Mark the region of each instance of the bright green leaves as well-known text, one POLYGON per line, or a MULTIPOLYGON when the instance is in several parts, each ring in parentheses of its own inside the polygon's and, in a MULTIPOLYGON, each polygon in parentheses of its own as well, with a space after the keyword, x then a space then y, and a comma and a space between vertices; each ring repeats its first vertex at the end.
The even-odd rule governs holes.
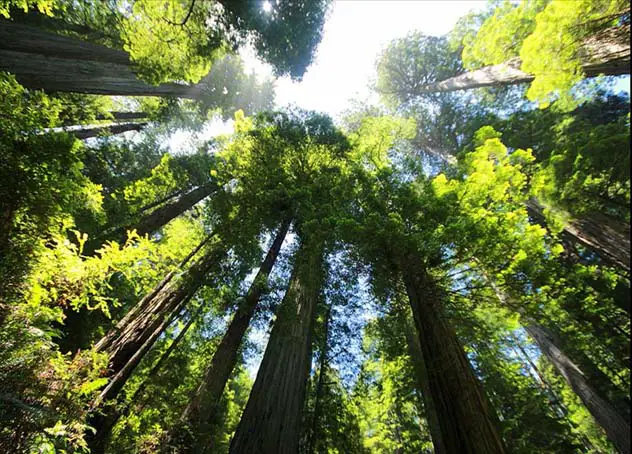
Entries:
POLYGON ((8 19, 10 16, 10 12, 12 8, 17 8, 25 11, 38 9, 39 13, 51 16, 53 15, 53 11, 56 5, 56 0, 3 0, 0 5, 0 15, 8 19))
POLYGON ((401 119, 393 117, 363 117, 358 128, 349 134, 349 138, 352 148, 349 158, 356 165, 360 165, 366 170, 379 171, 390 165, 389 154, 397 142, 414 138, 416 131, 416 125, 414 120, 410 119, 401 119))
POLYGON ((189 11, 191 0, 168 0, 162 3, 150 0, 135 0, 132 5, 132 11, 123 21, 121 34, 125 43, 124 47, 130 54, 131 59, 139 65, 139 73, 146 81, 156 84, 171 80, 184 80, 197 83, 210 69, 212 61, 221 57, 226 52, 221 45, 207 53, 199 51, 208 45, 209 37, 204 18, 209 4, 205 2, 193 2, 193 12, 189 11))
POLYGON ((617 39, 607 38, 605 42, 596 41, 588 47, 585 41, 609 26, 621 26, 617 21, 627 8, 627 3, 620 0, 588 0, 568 1, 524 0, 517 5, 506 2, 496 8, 492 16, 486 19, 473 38, 471 33, 462 38, 464 45, 462 55, 464 66, 470 69, 502 63, 515 56, 520 56, 522 63, 521 70, 536 76, 527 92, 527 98, 538 103, 541 108, 547 108, 553 101, 561 111, 570 111, 578 104, 571 89, 585 77, 582 67, 586 59, 605 46, 615 49, 621 46, 617 39))
POLYGON ((477 32, 475 39, 467 39, 463 44, 462 58, 464 66, 468 69, 475 69, 480 67, 502 63, 510 58, 518 55, 524 39, 532 33, 535 27, 535 15, 544 8, 549 0, 524 0, 516 6, 507 0, 497 7, 492 16, 485 21, 477 32))

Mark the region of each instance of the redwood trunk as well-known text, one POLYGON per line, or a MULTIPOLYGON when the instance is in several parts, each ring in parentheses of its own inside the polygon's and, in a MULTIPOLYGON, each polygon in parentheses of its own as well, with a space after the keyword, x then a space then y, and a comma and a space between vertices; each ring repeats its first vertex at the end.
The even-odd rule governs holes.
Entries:
POLYGON ((303 244, 298 253, 295 266, 289 287, 280 306, 261 365, 247 404, 231 444, 229 452, 233 454, 294 454, 298 451, 301 419, 307 382, 311 365, 311 339, 316 305, 319 298, 323 277, 323 252, 321 244, 303 244))
MULTIPOLYGON (((630 225, 622 223, 601 213, 594 213, 567 223, 562 234, 566 239, 574 243, 578 243, 594 252, 607 264, 619 267, 629 274, 630 270, 630 225)), ((541 222, 546 222, 543 212, 543 208, 537 201, 532 199, 527 204, 528 213, 535 219, 541 222)))
MULTIPOLYGON (((90 442, 91 454, 100 454, 104 453, 113 429, 122 416, 128 413, 129 409, 136 404, 138 399, 144 392, 149 382, 153 379, 163 366, 164 362, 168 359, 192 325, 203 306, 202 305, 195 315, 192 315, 189 320, 169 346, 167 350, 161 355, 159 360, 152 368, 144 380, 135 391, 128 403, 122 403, 122 408, 112 407, 105 408, 102 414, 95 417, 91 420, 96 431, 90 438, 90 442)), ((141 412, 137 408, 136 412, 141 412)))
POLYGON ((622 454, 630 454, 630 424, 616 412, 613 405, 597 394, 579 368, 557 347, 552 334, 539 325, 529 324, 524 328, 538 345, 543 354, 547 357, 558 371, 564 378, 575 393, 579 397, 596 421, 604 430, 608 438, 622 454))
POLYGON ((329 342, 329 324, 331 313, 331 307, 329 307, 325 317, 324 327, 325 329, 323 342, 320 353, 318 379, 315 392, 315 396, 314 409, 312 419, 312 426, 309 435, 307 453, 316 454, 316 442, 320 433, 319 429, 321 426, 320 421, 322 409, 322 401, 325 383, 324 381, 326 369, 328 365, 328 359, 327 361, 329 342))
POLYGON ((144 298, 109 332, 94 347, 97 352, 106 352, 109 356, 109 367, 108 374, 112 379, 96 400, 95 407, 105 400, 109 400, 115 396, 125 383, 138 363, 144 356, 155 340, 162 332, 172 317, 176 315, 188 300, 203 283, 206 276, 210 270, 221 258, 223 254, 218 248, 211 246, 207 252, 189 268, 179 280, 175 282, 172 272, 153 290, 144 298))
POLYGON ((425 365, 421 346, 419 338, 416 334, 414 324, 407 320, 407 325, 406 336, 408 349, 416 376, 416 380, 418 388, 422 396, 424 407, 424 412, 430 433, 434 449, 434 454, 446 454, 447 452, 442 437, 441 429, 437 412, 434 403, 431 390, 430 391, 428 372, 425 365))
POLYGON ((193 86, 172 83, 153 86, 138 79, 133 70, 128 54, 124 51, 89 42, 52 33, 36 27, 6 20, 0 20, 0 70, 13 73, 21 84, 28 88, 44 90, 50 92, 56 91, 111 95, 134 96, 165 96, 194 98, 198 90, 193 86))
POLYGON ((476 378, 455 332, 446 319, 441 307, 442 296, 438 287, 425 272, 418 260, 414 257, 409 257, 400 266, 412 310, 425 364, 427 368, 429 387, 438 418, 446 453, 453 454, 488 454, 505 452, 502 440, 494 423, 494 419, 480 384, 476 378))
MULTIPOLYGON (((92 255, 99 246, 107 240, 114 240, 123 243, 127 240, 127 231, 135 230, 140 235, 150 234, 156 231, 174 219, 190 209, 200 201, 217 191, 218 187, 213 181, 194 189, 181 196, 176 200, 161 207, 144 216, 137 222, 133 224, 125 226, 107 230, 100 236, 88 241, 84 248, 84 255, 92 255)), ((172 198, 171 195, 169 198, 161 200, 161 203, 172 198)))
POLYGON ((85 128, 67 131, 76 137, 81 140, 106 135, 114 135, 123 133, 129 131, 141 131, 147 124, 147 122, 138 122, 136 123, 128 123, 102 126, 90 128, 85 128))
MULTIPOLYGON (((583 71, 587 77, 595 77, 601 74, 608 75, 625 75, 630 73, 630 51, 629 38, 630 28, 629 24, 624 26, 607 29, 584 41, 580 54, 583 71)), ((472 71, 435 83, 420 88, 419 93, 426 93, 447 92, 493 86, 500 86, 532 82, 535 76, 520 69, 522 63, 520 57, 515 57, 503 63, 485 67, 472 71)))
POLYGON ((203 432, 210 432, 209 427, 216 422, 219 405, 223 392, 237 361, 239 348, 253 316, 260 298, 266 289, 268 277, 275 263, 289 228, 290 223, 289 219, 282 224, 259 270, 244 299, 239 306, 230 324, 207 369, 201 382, 184 411, 181 417, 182 422, 189 425, 195 434, 198 442, 206 439, 203 432))

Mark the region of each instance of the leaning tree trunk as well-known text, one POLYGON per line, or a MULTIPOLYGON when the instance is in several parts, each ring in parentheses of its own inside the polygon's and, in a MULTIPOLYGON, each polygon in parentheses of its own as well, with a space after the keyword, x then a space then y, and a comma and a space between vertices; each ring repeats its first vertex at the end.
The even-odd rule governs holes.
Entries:
POLYGON ((424 270, 423 266, 416 256, 410 255, 399 263, 412 311, 428 375, 428 381, 433 401, 438 417, 446 452, 452 454, 479 454, 504 453, 505 449, 483 390, 474 373, 454 330, 447 320, 441 306, 442 300, 441 291, 424 270))
POLYGON ((295 266, 288 289, 279 308, 265 353, 248 401, 230 446, 229 453, 250 454, 294 454, 298 451, 301 420, 307 382, 311 364, 311 341, 316 305, 319 298, 323 279, 323 245, 310 241, 301 245, 297 256, 295 266))
MULTIPOLYGON (((125 402, 120 393, 117 397, 116 403, 106 408, 103 408, 101 414, 93 416, 91 422, 96 431, 95 433, 88 437, 91 454, 101 454, 105 453, 107 445, 114 427, 123 415, 127 414, 131 408, 137 404, 138 400, 145 390, 150 381, 157 375, 166 361, 177 347, 196 319, 203 306, 200 306, 197 312, 191 316, 189 320, 149 372, 143 382, 139 385, 130 399, 125 402)), ((138 408, 136 411, 141 412, 138 408)))
MULTIPOLYGON (((93 347, 98 352, 108 353, 109 361, 107 375, 110 379, 107 385, 99 394, 92 404, 93 409, 97 409, 91 418, 90 424, 97 431, 86 439, 94 452, 102 452, 105 440, 104 432, 108 430, 108 422, 113 416, 115 410, 111 404, 118 398, 119 393, 137 366, 169 324, 182 310, 193 295, 204 282, 206 276, 224 254, 220 248, 211 246, 208 251, 187 270, 179 280, 174 280, 174 272, 170 273, 147 295, 112 329, 93 347), (105 407, 102 412, 97 411, 101 407, 105 407)), ((213 236, 208 236, 184 261, 182 266, 196 254, 213 236)))
POLYGON ((195 98, 199 90, 194 86, 171 83, 153 86, 144 82, 138 78, 134 71, 127 52, 82 40, 56 34, 28 25, 7 20, 0 20, 0 70, 13 73, 21 84, 27 88, 44 90, 50 92, 58 91, 110 95, 135 96, 159 96, 195 98))
MULTIPOLYGON (((98 352, 106 352, 109 357, 108 377, 112 377, 106 388, 102 390, 96 401, 95 407, 102 401, 111 399, 122 387, 136 365, 151 346, 146 343, 158 337, 171 317, 178 313, 185 303, 203 283, 207 274, 221 259, 223 252, 219 247, 210 246, 207 252, 184 272, 180 279, 175 279, 174 272, 169 273, 165 278, 117 323, 93 348, 98 352)), ((207 237, 185 260, 183 264, 192 257, 211 237, 207 237)))
MULTIPOLYGON (((217 421, 219 405, 225 387, 237 361, 239 348, 253 316, 261 295, 265 292, 269 275, 277 258, 289 228, 290 220, 286 220, 281 226, 258 272, 245 297, 239 306, 220 344, 217 348, 200 384, 191 398, 181 416, 181 423, 187 425, 194 435, 194 444, 202 444, 208 441, 211 426, 217 421)), ((172 432, 170 439, 175 440, 179 434, 172 432)), ((181 439, 180 443, 189 444, 191 441, 181 439)), ((180 432, 181 428, 177 427, 175 432, 180 432)))
MULTIPOLYGON (((106 121, 118 122, 126 121, 145 120, 149 117, 149 114, 145 112, 119 111, 111 111, 106 114, 97 114, 94 119, 101 121, 105 120, 106 121)), ((90 120, 81 120, 81 123, 72 122, 68 120, 63 121, 61 125, 63 127, 83 127, 83 125, 90 123, 90 120)), ((112 126, 112 123, 111 123, 106 126, 112 126)))
POLYGON ((129 225, 106 231, 101 235, 87 242, 84 248, 84 255, 92 255, 99 246, 106 240, 114 240, 124 244, 127 237, 127 232, 134 230, 141 236, 155 232, 169 222, 190 209, 199 202, 212 194, 218 190, 218 185, 214 182, 209 182, 196 188, 181 196, 176 200, 159 208, 144 216, 137 222, 129 225))
POLYGON ((431 390, 430 391, 428 372, 425 365, 421 346, 418 335, 417 337, 414 324, 407 316, 406 325, 406 337, 408 350, 413 366, 415 372, 417 385, 422 396, 424 407, 424 412, 428 425, 434 449, 434 454, 446 454, 447 452, 443 440, 437 412, 434 403, 431 390))
MULTIPOLYGON (((524 328, 537 344, 539 348, 584 404, 595 420, 604 430, 607 436, 621 453, 630 453, 630 441, 629 434, 630 426, 628 418, 620 414, 616 405, 603 395, 605 387, 618 395, 616 387, 587 357, 583 362, 583 367, 589 366, 591 370, 589 375, 567 355, 561 347, 562 343, 556 334, 529 318, 519 306, 516 310, 521 316, 524 328), (627 449, 621 449, 626 445, 627 449)), ((502 304, 509 307, 508 296, 491 280, 483 273, 502 304)), ((630 405, 626 403, 620 404, 620 408, 630 405)))
POLYGON ((622 454, 630 454, 630 424, 616 412, 613 405, 598 395, 588 381, 583 373, 557 346, 553 339, 553 335, 540 325, 527 323, 525 329, 538 345, 542 352, 564 378, 571 388, 584 404, 596 421, 604 430, 607 437, 622 454))
MULTIPOLYGON (((601 74, 608 75, 625 75, 630 73, 630 47, 629 42, 630 24, 619 27, 609 28, 584 41, 580 54, 583 70, 586 77, 595 77, 601 74)), ((535 76, 520 69, 522 63, 520 57, 514 57, 503 63, 478 69, 438 82, 421 87, 416 93, 422 94, 426 93, 447 92, 493 86, 499 86, 533 82, 535 76)))
POLYGON ((115 135, 130 131, 141 131, 147 124, 147 122, 138 122, 134 123, 130 122, 131 123, 126 123, 100 126, 91 128, 85 128, 66 131, 81 140, 106 135, 115 135))
MULTIPOLYGON (((623 223, 601 213, 595 213, 570 221, 565 227, 562 233, 563 237, 571 242, 580 244, 594 252, 607 264, 619 267, 629 274, 630 270, 630 225, 623 223)), ((527 210, 533 218, 542 222, 546 222, 542 207, 536 200, 532 199, 527 202, 527 210)))

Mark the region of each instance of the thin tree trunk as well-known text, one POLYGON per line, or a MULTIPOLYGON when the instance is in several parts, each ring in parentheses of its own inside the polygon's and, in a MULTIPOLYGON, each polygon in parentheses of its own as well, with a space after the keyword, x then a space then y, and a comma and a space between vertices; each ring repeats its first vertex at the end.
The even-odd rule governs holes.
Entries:
POLYGON ((113 240, 123 244, 127 238, 127 232, 134 230, 141 236, 153 233, 174 219, 190 209, 199 202, 212 194, 218 190, 218 185, 214 182, 209 182, 192 190, 181 196, 176 200, 159 208, 144 216, 137 222, 129 225, 107 230, 101 235, 90 240, 85 245, 83 253, 85 256, 93 255, 98 248, 102 244, 107 240, 113 240))
POLYGON ((288 289, 279 308, 265 353, 247 404, 230 446, 230 453, 235 454, 294 454, 298 451, 300 433, 301 415, 304 405, 306 387, 311 365, 311 342, 316 304, 319 298, 323 279, 323 246, 312 241, 302 244, 298 253, 294 270, 288 289))
MULTIPOLYGON (((127 414, 132 406, 136 404, 139 398, 144 392, 151 381, 160 371, 163 365, 177 347, 197 318, 204 306, 201 305, 194 315, 192 315, 186 324, 180 331, 176 337, 149 372, 146 377, 137 388, 132 396, 127 403, 117 402, 117 405, 103 410, 103 414, 98 417, 93 419, 93 424, 96 420, 97 431, 90 438, 91 454, 100 454, 104 453, 111 435, 113 429, 123 415, 127 414), (118 405, 122 406, 120 409, 118 405)), ((135 410, 138 414, 142 409, 135 408, 135 410)))
POLYGON ((434 454, 446 454, 447 452, 442 437, 441 429, 437 412, 434 403, 431 390, 430 391, 428 372, 425 365, 421 345, 419 339, 415 331, 414 323, 407 316, 406 325, 407 323, 406 336, 408 349, 416 376, 417 385, 421 393, 424 406, 424 412, 430 433, 434 449, 434 454))
MULTIPOLYGON (((601 213, 593 213, 567 223, 562 234, 568 240, 574 243, 578 243, 594 252, 607 264, 622 268, 628 275, 630 271, 630 225, 622 223, 601 213)), ((540 222, 546 222, 542 207, 536 200, 532 199, 526 203, 528 214, 540 222)))
POLYGON ((79 139, 82 140, 99 136, 120 134, 129 131, 141 131, 147 124, 147 122, 137 122, 135 123, 131 122, 129 123, 106 125, 90 128, 85 128, 67 131, 79 139))
MULTIPOLYGON (((630 453, 629 421, 617 411, 617 406, 601 395, 603 391, 593 384, 583 370, 562 350, 561 341, 553 332, 538 324, 527 316, 519 307, 516 311, 521 315, 524 328, 536 343, 541 351, 565 380, 574 392, 584 404, 595 420, 604 430, 608 438, 617 448, 621 452, 626 454, 630 453), (628 448, 622 449, 625 445, 628 448)), ((590 360, 586 358, 586 362, 590 364, 593 370, 593 376, 597 376, 603 382, 609 383, 609 388, 617 389, 607 376, 592 364, 590 360)), ((508 306, 507 296, 496 285, 492 280, 485 276, 502 304, 508 306)))
POLYGON ((13 73, 21 84, 28 88, 49 91, 72 92, 111 95, 134 96, 159 96, 195 98, 199 90, 194 86, 171 83, 154 86, 146 83, 137 78, 127 53, 123 50, 113 49, 97 44, 52 33, 36 27, 7 20, 0 20, 0 70, 13 73))
MULTIPOLYGON (((112 377, 111 381, 95 401, 95 407, 102 401, 111 399, 121 388, 131 373, 133 369, 165 327, 165 323, 179 311, 187 301, 203 283, 206 276, 212 267, 221 260, 223 253, 220 248, 211 246, 207 252, 184 272, 182 277, 178 281, 173 280, 173 271, 145 297, 112 329, 93 347, 98 352, 106 352, 109 357, 108 376, 112 377)), ((202 244, 207 243, 208 237, 202 244)))
POLYGON ((486 453, 504 453, 505 449, 497 428, 494 423, 494 418, 483 391, 474 373, 454 330, 446 319, 442 311, 440 290, 426 273, 417 257, 410 255, 399 264, 411 306, 424 360, 427 367, 429 386, 438 417, 446 452, 450 454, 486 453))
MULTIPOLYGON (((181 422, 189 426, 196 436, 195 442, 200 443, 208 441, 204 434, 210 432, 209 427, 216 422, 221 398, 227 382, 236 364, 240 345, 252 319, 261 296, 266 290, 268 277, 275 263, 289 228, 291 221, 287 219, 280 227, 272 244, 258 272, 245 297, 239 306, 220 344, 217 348, 200 384, 191 398, 181 417, 181 422)), ((176 434, 172 434, 171 438, 175 438, 176 434)))
POLYGON ((604 430, 608 438, 622 454, 630 454, 630 424, 616 412, 612 404, 608 402, 596 393, 589 383, 582 371, 557 347, 552 334, 541 326, 528 323, 524 328, 538 345, 542 352, 564 378, 575 393, 579 397, 596 421, 604 430))
POLYGON ((108 120, 112 119, 116 121, 122 120, 123 121, 136 120, 140 120, 148 118, 149 114, 145 112, 121 111, 111 111, 106 114, 99 114, 96 116, 96 120, 108 120))
POLYGON ((318 380, 315 392, 314 412, 312 417, 311 430, 309 434, 307 453, 317 454, 315 441, 316 443, 319 428, 322 409, 322 401, 325 383, 324 381, 326 369, 328 366, 328 361, 327 359, 329 343, 329 322, 331 314, 331 307, 328 307, 324 324, 324 338, 320 353, 319 364, 318 380))
MULTIPOLYGON (((590 38, 585 41, 580 53, 582 68, 586 77, 595 77, 601 74, 610 75, 625 75, 630 73, 630 51, 629 38, 630 28, 629 24, 604 30, 597 35, 590 38)), ((474 70, 445 80, 421 87, 418 91, 419 94, 428 93, 447 92, 493 86, 500 86, 532 82, 535 76, 520 69, 522 62, 519 57, 514 57, 503 63, 474 70)))

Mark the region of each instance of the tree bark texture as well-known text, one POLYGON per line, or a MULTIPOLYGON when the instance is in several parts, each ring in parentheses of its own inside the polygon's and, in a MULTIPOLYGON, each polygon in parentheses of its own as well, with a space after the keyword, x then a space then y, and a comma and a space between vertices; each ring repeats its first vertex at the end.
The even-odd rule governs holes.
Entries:
POLYGON ((76 137, 81 140, 106 135, 114 135, 123 133, 129 131, 141 131, 147 124, 147 122, 139 122, 135 123, 131 122, 130 123, 126 123, 100 126, 91 128, 85 128, 67 131, 76 137))
MULTIPOLYGON (((628 274, 630 273, 630 225, 622 222, 600 213, 593 213, 571 221, 565 227, 561 235, 573 243, 578 243, 597 254, 606 264, 618 267, 628 274)), ((546 222, 543 208, 534 198, 526 203, 528 214, 539 222, 546 222)))
MULTIPOLYGON (((619 27, 615 27, 604 30, 585 40, 580 51, 580 56, 582 67, 586 77, 595 77, 601 74, 610 75, 624 75, 630 73, 630 47, 629 42, 630 24, 619 27)), ((420 88, 419 93, 447 92, 493 86, 499 86, 533 82, 535 75, 520 70, 522 63, 520 57, 514 57, 503 63, 485 67, 475 70, 432 84, 420 88)))
POLYGON ((21 84, 27 88, 44 90, 48 92, 72 92, 111 95, 134 96, 160 96, 194 98, 198 92, 193 86, 171 83, 153 86, 137 78, 128 55, 125 51, 53 33, 28 25, 7 20, 0 20, 0 70, 13 73, 21 84))
POLYGON ((219 247, 212 245, 203 256, 187 269, 179 279, 175 280, 172 272, 146 296, 109 332, 94 347, 97 352, 106 352, 109 357, 109 364, 108 375, 111 379, 107 386, 102 390, 94 403, 94 407, 98 407, 102 402, 114 398, 121 389, 137 365, 166 327, 173 317, 179 313, 186 303, 204 282, 208 273, 222 258, 224 253, 219 247))
POLYGON ((444 444, 438 415, 434 403, 429 383, 428 371, 425 365, 421 346, 419 338, 416 333, 414 324, 412 320, 407 320, 406 338, 408 350, 416 376, 416 382, 423 399, 425 417, 427 422, 433 445, 434 450, 434 454, 446 454, 447 452, 444 444))
POLYGON ((416 257, 410 255, 400 263, 400 267, 411 306, 425 364, 427 368, 429 386, 438 417, 446 454, 479 454, 504 453, 505 449, 492 413, 480 384, 476 378, 469 362, 453 328, 446 319, 441 307, 442 296, 440 290, 424 270, 423 266, 416 257))
POLYGON ((135 406, 138 402, 139 397, 143 394, 149 383, 159 372, 162 367, 191 327, 204 306, 200 306, 196 314, 192 315, 186 324, 180 331, 176 337, 162 355, 158 361, 152 368, 145 379, 137 388, 128 403, 124 403, 117 399, 117 406, 112 405, 102 410, 102 413, 93 417, 91 422, 96 431, 88 438, 91 450, 91 454, 101 454, 105 453, 107 445, 114 427, 123 415, 127 414, 132 406, 135 406))
POLYGON ((304 406, 305 392, 311 366, 311 341, 316 305, 320 296, 323 279, 323 246, 314 242, 303 243, 297 254, 295 266, 288 289, 279 308, 265 353, 248 401, 237 429, 231 443, 229 452, 233 454, 294 454, 298 451, 302 411, 304 406))
POLYGON ((571 361, 566 354, 557 347, 554 337, 550 332, 541 326, 534 324, 526 324, 525 329, 538 345, 541 351, 554 366, 581 400, 599 425, 603 428, 608 438, 622 454, 630 454, 630 424, 616 412, 613 405, 598 395, 586 378, 580 368, 571 361))
POLYGON ((181 215, 205 198, 209 196, 218 190, 217 184, 213 182, 209 182, 192 190, 181 196, 176 200, 164 205, 144 216, 137 222, 125 226, 107 230, 102 234, 87 242, 84 248, 84 255, 93 255, 98 248, 107 240, 113 240, 123 244, 126 240, 128 231, 135 230, 141 236, 155 232, 172 220, 181 215))
POLYGON ((271 246, 258 272, 245 297, 239 306, 220 344, 217 348, 200 384, 191 398, 181 417, 181 421, 189 426, 196 436, 196 442, 207 441, 204 432, 210 432, 209 427, 216 422, 219 405, 223 392, 237 361, 240 346, 254 314, 261 296, 266 290, 268 277, 275 263, 289 228, 291 220, 287 220, 281 225, 271 246))

